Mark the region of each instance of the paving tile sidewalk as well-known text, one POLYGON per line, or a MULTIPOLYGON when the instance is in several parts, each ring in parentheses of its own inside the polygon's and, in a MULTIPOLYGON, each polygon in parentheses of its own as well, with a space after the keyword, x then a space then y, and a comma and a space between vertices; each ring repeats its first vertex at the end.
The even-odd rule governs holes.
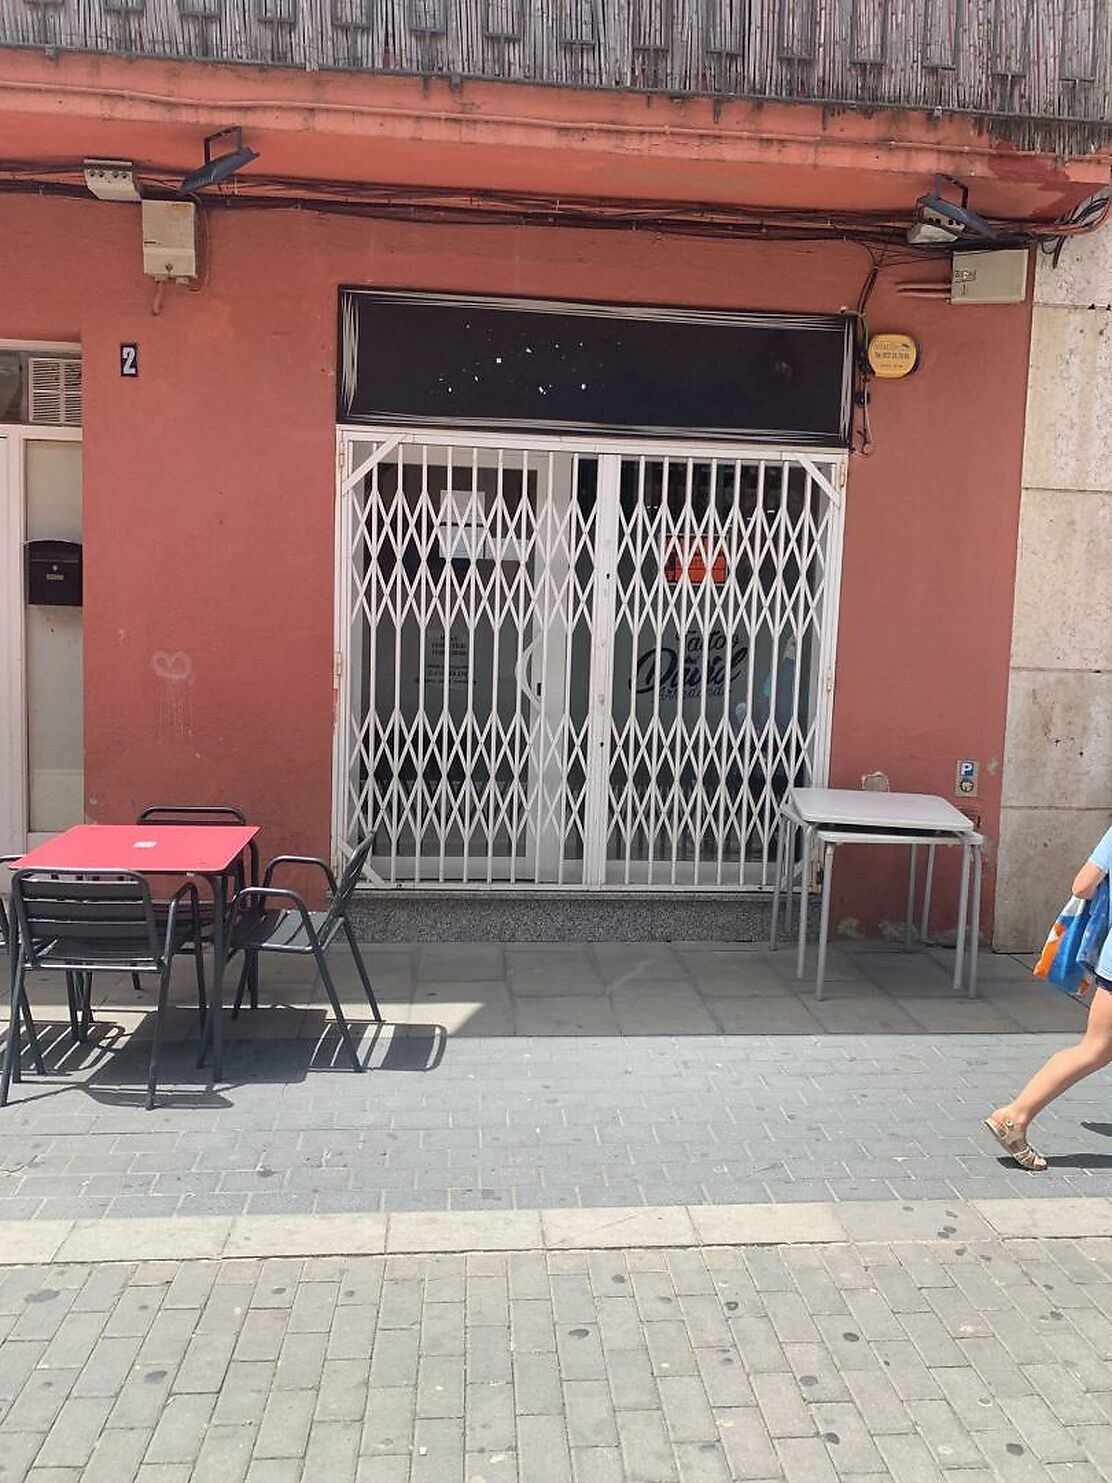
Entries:
MULTIPOLYGON (((1029 1176, 1003 1162, 980 1130, 980 1120, 1081 1022, 1076 1006, 1035 985, 1019 962, 986 958, 981 1001, 953 997, 945 955, 838 949, 828 1003, 818 1006, 797 988, 788 955, 726 947, 620 944, 567 948, 458 944, 369 951, 388 1025, 377 1037, 361 1022, 371 1070, 353 1076, 301 964, 265 978, 260 1011, 229 1022, 228 1081, 210 1093, 194 1065, 195 1028, 184 979, 162 1103, 151 1115, 140 1107, 151 1015, 126 982, 97 981, 99 1031, 92 1045, 75 1054, 62 1024, 52 1030, 48 1077, 26 1076, 6 1111, 0 1157, 0 1219, 324 1213, 803 1201, 912 1200, 1045 1195, 1112 1195, 1112 1126, 1101 1076, 1072 1091, 1039 1125, 1053 1164, 1046 1176, 1029 1176)), ((344 1000, 357 1012, 359 989, 344 954, 335 955, 344 1000)))
POLYGON ((1112 1240, 959 1240, 877 1244, 129 1263, 11 1268, 0 1278, 0 1478, 38 1483, 581 1483, 827 1483, 889 1479, 902 1483, 1098 1483, 1112 1467, 1112 1240))

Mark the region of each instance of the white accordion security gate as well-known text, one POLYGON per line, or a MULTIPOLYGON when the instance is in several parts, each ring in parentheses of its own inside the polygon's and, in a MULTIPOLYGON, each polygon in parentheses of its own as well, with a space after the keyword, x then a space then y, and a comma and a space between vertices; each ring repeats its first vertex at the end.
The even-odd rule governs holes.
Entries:
POLYGON ((845 477, 843 453, 421 430, 364 429, 340 431, 337 525, 337 703, 334 828, 338 855, 372 832, 370 879, 380 884, 608 888, 765 888, 771 885, 776 804, 787 785, 826 781, 845 477))

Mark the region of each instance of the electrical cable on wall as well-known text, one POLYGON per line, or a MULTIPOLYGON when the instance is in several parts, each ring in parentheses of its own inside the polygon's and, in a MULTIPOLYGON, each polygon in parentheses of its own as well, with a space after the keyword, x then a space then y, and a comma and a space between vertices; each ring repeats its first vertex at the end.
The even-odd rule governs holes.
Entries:
MULTIPOLYGON (((633 203, 617 198, 552 198, 517 192, 469 191, 447 187, 411 189, 351 182, 253 174, 237 176, 234 187, 214 190, 202 197, 210 210, 305 210, 317 213, 373 219, 470 225, 545 225, 601 230, 649 230, 665 235, 782 242, 846 241, 902 255, 904 263, 949 254, 954 242, 909 244, 906 237, 913 213, 846 212, 759 207, 709 208, 695 203, 655 202, 633 203)), ((0 162, 0 191, 88 200, 82 162, 0 162)), ((1100 226, 1112 208, 1107 199, 1083 213, 1057 221, 991 219, 994 249, 1050 245, 1100 226)), ((181 179, 181 167, 149 166, 142 171, 143 194, 148 199, 173 198, 181 179)))

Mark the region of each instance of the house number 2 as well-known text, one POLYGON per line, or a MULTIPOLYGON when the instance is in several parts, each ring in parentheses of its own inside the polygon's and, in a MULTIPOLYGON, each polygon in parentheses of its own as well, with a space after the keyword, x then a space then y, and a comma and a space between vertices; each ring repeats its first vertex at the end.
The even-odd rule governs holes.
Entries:
POLYGON ((122 377, 137 378, 139 373, 138 364, 138 348, 136 344, 120 344, 120 373, 122 377))

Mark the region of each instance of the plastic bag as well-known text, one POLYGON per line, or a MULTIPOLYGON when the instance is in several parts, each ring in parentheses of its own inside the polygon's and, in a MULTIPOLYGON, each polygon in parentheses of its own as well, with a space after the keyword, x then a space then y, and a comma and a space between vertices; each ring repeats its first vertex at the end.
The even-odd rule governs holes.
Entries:
POLYGON ((1091 901, 1073 897, 1066 903, 1050 931, 1034 971, 1035 975, 1062 992, 1084 1004, 1090 1002, 1095 985, 1095 968, 1109 930, 1109 884, 1105 878, 1091 901))

